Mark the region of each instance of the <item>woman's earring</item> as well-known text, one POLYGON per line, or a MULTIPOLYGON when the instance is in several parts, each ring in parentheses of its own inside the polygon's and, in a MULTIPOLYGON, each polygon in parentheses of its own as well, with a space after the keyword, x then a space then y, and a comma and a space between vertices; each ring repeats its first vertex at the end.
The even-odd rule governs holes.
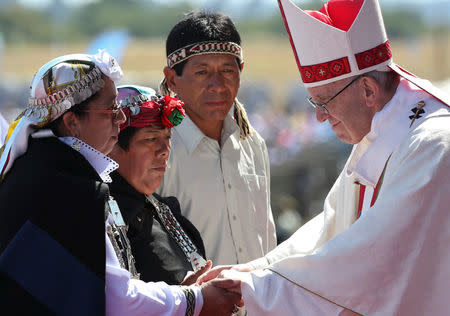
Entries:
POLYGON ((79 152, 81 148, 81 143, 78 138, 78 133, 74 133, 76 134, 73 136, 75 139, 74 143, 71 146, 73 149, 79 152))

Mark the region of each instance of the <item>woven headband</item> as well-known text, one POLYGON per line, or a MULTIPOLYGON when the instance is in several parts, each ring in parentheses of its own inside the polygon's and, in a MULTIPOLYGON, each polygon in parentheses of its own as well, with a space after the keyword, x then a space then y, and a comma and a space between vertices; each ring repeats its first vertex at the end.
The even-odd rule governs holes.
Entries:
POLYGON ((205 41, 207 42, 202 42, 188 45, 173 52, 167 57, 167 64, 169 68, 173 68, 176 65, 182 62, 195 55, 210 54, 229 54, 234 56, 239 59, 241 64, 243 63, 243 55, 242 48, 237 44, 233 42, 205 41))

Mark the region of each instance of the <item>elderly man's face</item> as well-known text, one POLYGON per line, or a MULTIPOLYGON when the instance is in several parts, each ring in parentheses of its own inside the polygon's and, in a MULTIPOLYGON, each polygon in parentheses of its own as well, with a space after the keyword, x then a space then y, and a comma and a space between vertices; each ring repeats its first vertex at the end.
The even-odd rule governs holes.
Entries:
MULTIPOLYGON (((111 112, 109 113, 86 112, 84 116, 79 117, 79 128, 76 136, 83 141, 106 155, 112 150, 118 139, 119 125, 125 121, 125 116, 121 109, 120 111, 115 114, 111 112)), ((88 105, 86 110, 110 110, 118 107, 116 100, 117 91, 113 81, 108 78, 105 78, 105 85, 88 105)))
POLYGON ((111 155, 112 158, 119 163, 119 172, 127 181, 131 185, 139 192, 143 194, 153 194, 157 188, 161 185, 162 179, 166 169, 167 161, 169 157, 171 144, 170 145, 171 132, 171 128, 164 128, 144 127, 138 129, 136 133, 130 138, 128 150, 124 150, 117 145, 111 155))
MULTIPOLYGON (((343 141, 350 144, 356 144, 370 131, 372 116, 373 118, 373 109, 367 107, 364 100, 364 93, 366 93, 364 86, 364 78, 360 78, 353 83, 334 99, 327 103, 326 107, 329 113, 327 114, 317 106, 316 111, 316 117, 319 122, 324 122, 328 120, 338 138, 343 141)), ((332 83, 307 89, 314 101, 321 103, 325 103, 350 82, 352 78, 347 78, 332 83)))
POLYGON ((240 84, 240 71, 235 57, 228 54, 207 54, 190 57, 185 65, 181 76, 174 76, 175 87, 171 87, 176 94, 185 102, 185 108, 189 116, 197 125, 210 124, 214 124, 225 119, 233 103, 238 91, 240 84))

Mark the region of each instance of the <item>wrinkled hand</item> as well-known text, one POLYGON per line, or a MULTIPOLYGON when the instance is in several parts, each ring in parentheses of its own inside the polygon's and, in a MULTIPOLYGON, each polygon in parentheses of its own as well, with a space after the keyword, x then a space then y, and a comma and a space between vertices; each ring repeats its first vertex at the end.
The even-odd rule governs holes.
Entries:
POLYGON ((248 272, 254 270, 254 268, 249 265, 245 264, 241 264, 237 265, 223 265, 217 266, 211 269, 202 275, 197 279, 196 284, 200 285, 213 279, 217 278, 220 273, 224 270, 228 270, 231 269, 242 272, 248 272))
POLYGON ((227 279, 218 279, 216 280, 212 280, 201 285, 201 290, 203 297, 203 306, 199 316, 227 316, 231 315, 235 305, 241 306, 240 281, 227 279))
POLYGON ((188 286, 193 284, 197 281, 198 277, 207 272, 211 269, 212 265, 212 261, 210 260, 209 259, 206 263, 206 265, 201 268, 200 269, 193 273, 188 274, 185 278, 181 283, 181 285, 188 286))

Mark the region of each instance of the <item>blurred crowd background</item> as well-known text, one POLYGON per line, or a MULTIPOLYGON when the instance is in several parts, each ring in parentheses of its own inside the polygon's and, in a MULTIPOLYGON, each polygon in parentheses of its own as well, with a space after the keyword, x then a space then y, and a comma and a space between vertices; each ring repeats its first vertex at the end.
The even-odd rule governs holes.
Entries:
MULTIPOLYGON (((157 89, 165 62, 165 38, 173 25, 189 10, 200 9, 221 11, 231 16, 242 36, 245 62, 238 99, 245 104, 251 123, 267 142, 271 163, 272 206, 277 226, 279 241, 283 240, 305 222, 322 210, 322 203, 352 148, 337 139, 327 123, 320 124, 316 121, 314 110, 306 103, 307 91, 301 86, 299 74, 281 18, 276 0, 194 0, 188 1, 164 0, 0 0, 0 112, 9 124, 27 104, 28 85, 33 75, 42 64, 59 55, 82 52, 95 53, 98 48, 105 48, 120 61, 125 74, 121 82, 144 85, 157 89)), ((450 94, 450 0, 379 0, 396 62, 417 75, 428 79, 450 94)), ((293 1, 303 8, 319 9, 324 1, 293 1)))

